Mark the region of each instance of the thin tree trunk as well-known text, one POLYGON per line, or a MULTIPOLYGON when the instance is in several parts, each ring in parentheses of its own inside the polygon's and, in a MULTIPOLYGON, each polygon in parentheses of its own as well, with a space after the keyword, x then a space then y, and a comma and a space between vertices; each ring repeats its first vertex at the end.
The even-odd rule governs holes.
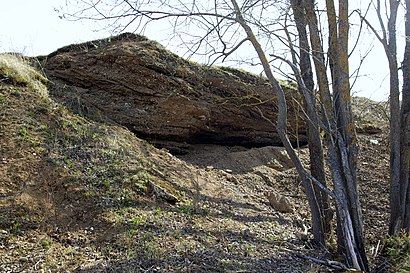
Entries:
POLYGON ((358 150, 354 119, 351 106, 351 99, 349 78, 348 51, 349 30, 348 15, 348 0, 339 0, 339 8, 338 41, 339 79, 337 92, 336 96, 339 100, 340 106, 338 113, 340 113, 338 117, 340 124, 345 145, 339 147, 342 157, 342 163, 344 163, 344 174, 346 181, 346 187, 349 199, 349 210, 351 215, 355 233, 354 233, 360 255, 365 269, 368 270, 368 264, 365 251, 364 242, 362 216, 361 208, 358 194, 356 173, 357 165, 357 160, 358 150))
POLYGON ((341 247, 346 260, 349 267, 353 267, 357 269, 363 269, 364 267, 361 262, 359 256, 357 252, 357 248, 353 228, 349 211, 349 207, 346 196, 344 181, 343 168, 340 163, 341 159, 339 154, 339 150, 336 143, 332 142, 329 148, 329 161, 332 177, 334 183, 334 187, 336 198, 336 203, 338 222, 337 220, 340 242, 338 242, 339 248, 341 247))
MULTIPOLYGON (((306 19, 303 0, 291 0, 291 5, 294 15, 296 26, 298 31, 299 41, 300 65, 301 75, 308 92, 310 99, 313 103, 312 108, 315 113, 308 114, 308 132, 310 159, 310 169, 312 176, 325 185, 326 185, 326 178, 324 168, 324 158, 320 132, 318 124, 314 124, 312 121, 312 115, 317 114, 313 75, 310 56, 310 49, 306 27, 306 19)), ((324 242, 329 235, 331 229, 330 224, 332 217, 329 202, 329 197, 317 187, 314 187, 315 197, 319 207, 321 217, 319 226, 320 227, 313 225, 313 234, 321 232, 323 240, 316 240, 316 242, 324 245, 324 242)), ((306 104, 308 103, 305 98, 305 109, 309 109, 306 104)))
POLYGON ((395 0, 390 0, 390 15, 388 23, 388 40, 387 47, 385 48, 390 70, 390 212, 389 234, 394 235, 398 234, 403 224, 403 216, 404 212, 401 204, 400 191, 400 159, 401 155, 400 130, 400 119, 399 80, 397 58, 396 31, 396 20, 399 1, 395 0))
MULTIPOLYGON (((326 120, 322 120, 326 125, 328 121, 333 120, 332 102, 326 68, 323 48, 321 40, 318 26, 318 22, 317 18, 315 14, 315 0, 305 0, 304 3, 306 14, 306 18, 309 28, 310 36, 310 40, 312 47, 312 52, 314 64, 316 72, 316 76, 318 84, 320 99, 322 110, 326 116, 326 120)), ((329 125, 327 129, 329 133, 331 125, 329 125)))
MULTIPOLYGON (((350 214, 351 205, 348 200, 346 193, 346 170, 350 171, 350 174, 353 173, 349 168, 349 164, 345 161, 348 157, 348 153, 337 153, 346 151, 339 148, 346 146, 341 135, 342 133, 336 130, 333 134, 336 136, 336 140, 330 148, 330 162, 332 166, 332 173, 334 181, 336 195, 331 193, 318 182, 316 184, 331 194, 336 200, 340 224, 343 233, 345 252, 348 265, 360 270, 368 270, 366 255, 362 256, 359 248, 361 243, 356 241, 357 235, 357 230, 355 227, 350 214)), ((231 0, 235 10, 237 21, 241 24, 259 57, 267 77, 269 80, 274 91, 276 92, 278 100, 278 111, 277 128, 279 136, 288 154, 295 165, 300 177, 305 184, 311 183, 312 179, 317 182, 311 175, 309 175, 301 163, 288 138, 287 133, 287 108, 285 95, 280 85, 273 75, 270 65, 262 48, 255 36, 252 30, 246 22, 242 15, 236 0, 231 0)), ((314 194, 307 193, 309 205, 315 204, 314 200, 309 199, 314 194)))
POLYGON ((400 203, 403 213, 403 222, 402 227, 407 231, 405 232, 410 233, 410 198, 409 175, 410 149, 409 145, 410 135, 410 122, 409 118, 410 110, 410 39, 409 41, 410 33, 410 0, 406 0, 405 31, 406 37, 404 59, 402 64, 403 76, 402 103, 401 106, 401 129, 400 142, 401 146, 400 163, 400 203))
MULTIPOLYGON (((290 142, 287 133, 287 107, 285 94, 279 83, 273 75, 270 65, 262 48, 251 29, 241 14, 239 6, 235 0, 231 0, 236 12, 238 21, 244 29, 256 52, 263 66, 266 75, 270 83, 278 98, 278 107, 277 130, 279 136, 287 152, 295 166, 307 192, 306 194, 312 215, 312 219, 320 219, 320 214, 318 214, 319 210, 315 198, 315 194, 311 185, 313 177, 307 173, 290 142)), ((319 240, 323 240, 323 234, 315 234, 319 240)))
POLYGON ((329 31, 328 45, 329 47, 328 53, 329 59, 329 64, 331 73, 332 81, 333 92, 336 92, 339 86, 339 77, 338 72, 340 71, 336 68, 339 66, 337 52, 339 51, 338 46, 338 38, 337 19, 336 12, 334 4, 334 0, 326 0, 327 16, 329 31))
MULTIPOLYGON (((406 217, 409 213, 406 208, 406 201, 410 193, 408 190, 409 177, 408 133, 409 94, 410 84, 409 65, 410 59, 409 52, 410 48, 408 39, 406 39, 406 45, 403 64, 403 87, 402 108, 400 111, 400 96, 397 54, 396 25, 398 8, 400 4, 400 0, 390 0, 389 5, 390 11, 388 16, 387 31, 384 25, 380 0, 376 0, 376 11, 382 32, 381 36, 372 25, 363 16, 362 18, 371 29, 384 48, 386 56, 388 60, 390 75, 390 97, 389 101, 390 107, 390 201, 390 211, 389 234, 394 236, 399 234, 401 229, 406 226, 405 222, 409 222, 406 217)), ((406 38, 410 34, 409 11, 409 0, 406 0, 406 8, 407 6, 405 29, 406 27, 406 38)))
MULTIPOLYGON (((324 106, 324 122, 328 121, 330 133, 328 143, 329 162, 335 189, 336 197, 339 252, 344 254, 349 265, 359 269, 368 270, 367 258, 364 249, 364 241, 363 236, 360 205, 357 193, 356 174, 356 167, 357 149, 353 118, 351 109, 348 61, 348 26, 347 1, 339 0, 339 16, 337 18, 333 0, 326 0, 327 7, 329 34, 329 60, 333 82, 332 82, 334 98, 332 102, 328 86, 323 86, 321 91, 321 99, 324 106)), ((327 78, 323 52, 320 42, 316 16, 314 12, 314 0, 305 0, 306 12, 309 24, 311 40, 316 70, 320 88, 320 82, 327 84, 327 78)))

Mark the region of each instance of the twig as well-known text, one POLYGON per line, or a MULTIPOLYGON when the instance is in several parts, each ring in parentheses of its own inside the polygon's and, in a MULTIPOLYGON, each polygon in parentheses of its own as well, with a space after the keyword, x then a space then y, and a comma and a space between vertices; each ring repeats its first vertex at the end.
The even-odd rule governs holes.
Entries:
POLYGON ((310 256, 305 255, 293 250, 283 248, 284 251, 293 254, 299 258, 307 260, 317 264, 326 266, 336 270, 351 271, 356 271, 353 269, 348 268, 345 264, 342 263, 337 261, 325 260, 318 259, 310 256))
POLYGON ((380 245, 380 241, 379 239, 374 253, 374 257, 377 257, 379 250, 380 245))
POLYGON ((40 259, 35 263, 34 268, 36 271, 37 269, 37 265, 38 267, 39 263, 43 261, 43 259, 40 259))

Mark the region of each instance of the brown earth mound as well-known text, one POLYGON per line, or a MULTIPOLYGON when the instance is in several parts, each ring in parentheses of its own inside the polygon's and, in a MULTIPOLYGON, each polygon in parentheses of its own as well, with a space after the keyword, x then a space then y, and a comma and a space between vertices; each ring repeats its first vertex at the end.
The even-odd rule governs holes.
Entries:
MULTIPOLYGON (((214 68, 203 66, 187 61, 168 51, 157 43, 142 36, 127 33, 112 38, 68 46, 58 50, 45 58, 43 63, 47 75, 53 83, 50 92, 54 95, 63 99, 68 106, 77 111, 90 113, 95 116, 101 115, 126 127, 138 136, 176 152, 183 153, 187 143, 199 143, 233 145, 256 147, 281 144, 274 125, 267 121, 264 116, 275 123, 277 116, 276 99, 266 80, 250 74, 227 68, 214 68)), ((289 99, 289 130, 292 134, 291 141, 296 142, 295 131, 299 134, 298 140, 302 143, 306 142, 304 122, 299 119, 298 104, 289 97, 293 90, 290 86, 285 86, 289 99)))

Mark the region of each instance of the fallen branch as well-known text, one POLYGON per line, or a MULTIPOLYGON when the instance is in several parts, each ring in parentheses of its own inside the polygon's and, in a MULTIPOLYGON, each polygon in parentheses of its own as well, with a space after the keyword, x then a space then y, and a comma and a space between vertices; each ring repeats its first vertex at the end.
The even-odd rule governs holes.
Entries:
POLYGON ((313 257, 302 254, 296 251, 291 250, 289 249, 285 249, 283 248, 284 251, 293 254, 299 258, 310 261, 316 264, 326 266, 336 270, 342 270, 345 272, 354 272, 357 270, 348 268, 345 264, 342 263, 337 261, 325 260, 318 259, 313 257))

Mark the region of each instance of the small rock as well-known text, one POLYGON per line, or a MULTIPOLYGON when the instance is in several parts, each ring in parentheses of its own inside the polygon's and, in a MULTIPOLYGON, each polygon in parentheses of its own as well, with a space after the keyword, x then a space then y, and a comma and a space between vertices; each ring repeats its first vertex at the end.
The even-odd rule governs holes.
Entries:
POLYGON ((28 262, 30 260, 26 257, 20 257, 19 260, 19 262, 24 263, 28 262))
POLYGON ((151 181, 150 180, 147 184, 147 190, 148 194, 153 195, 158 198, 162 199, 167 202, 173 205, 174 205, 180 201, 176 196, 169 192, 164 188, 158 185, 157 185, 151 181))
POLYGON ((246 237, 250 237, 251 236, 251 232, 250 229, 247 229, 243 230, 243 236, 246 237))
POLYGON ((210 171, 214 169, 214 167, 212 166, 207 166, 206 169, 206 171, 210 171))
POLYGON ((284 170, 284 166, 276 159, 275 159, 271 161, 266 164, 269 167, 273 169, 278 171, 282 171, 284 170))
POLYGON ((36 182, 32 180, 31 180, 27 182, 27 186, 36 186, 36 182))
POLYGON ((265 196, 268 200, 271 206, 276 210, 280 212, 287 213, 292 213, 294 210, 293 206, 290 202, 288 198, 279 194, 277 194, 273 192, 265 192, 264 194, 265 196))
POLYGON ((377 145, 379 144, 378 140, 374 139, 371 139, 369 140, 370 144, 377 145))
POLYGON ((228 173, 226 177, 228 181, 234 183, 234 184, 238 184, 238 179, 233 175, 229 174, 228 173))

